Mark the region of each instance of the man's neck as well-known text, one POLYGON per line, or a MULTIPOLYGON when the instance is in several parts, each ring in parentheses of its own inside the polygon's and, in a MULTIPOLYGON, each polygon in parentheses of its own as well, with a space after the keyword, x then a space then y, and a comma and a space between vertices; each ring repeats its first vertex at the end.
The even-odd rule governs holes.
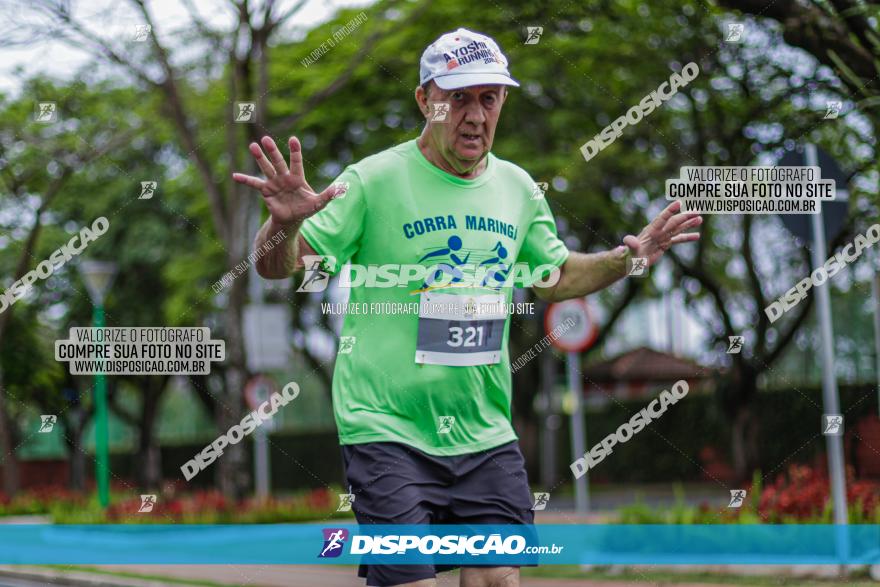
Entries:
POLYGON ((476 166, 464 172, 460 172, 447 162, 433 146, 427 133, 423 132, 417 140, 417 144, 424 157, 431 163, 446 172, 457 177, 464 179, 474 179, 480 176, 485 170, 487 166, 487 160, 488 154, 482 158, 476 166))

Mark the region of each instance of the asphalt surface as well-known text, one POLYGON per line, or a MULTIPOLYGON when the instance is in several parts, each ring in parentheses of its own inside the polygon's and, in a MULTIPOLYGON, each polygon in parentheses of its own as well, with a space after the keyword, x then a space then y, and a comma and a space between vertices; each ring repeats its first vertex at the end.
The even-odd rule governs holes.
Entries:
MULTIPOLYGON (((140 578, 93 573, 78 567, 54 568, 28 566, 0 565, 0 587, 31 587, 42 586, 75 587, 183 587, 179 580, 207 580, 219 585, 261 587, 364 587, 364 581, 356 576, 356 567, 328 565, 163 565, 159 566, 119 565, 97 567, 105 571, 131 573, 140 578)), ((521 579, 521 587, 731 587, 730 583, 690 582, 686 573, 679 580, 667 578, 660 582, 643 577, 592 579, 558 579, 527 577, 521 579)), ((737 567, 723 566, 711 570, 726 575, 756 575, 773 578, 781 584, 794 586, 807 583, 806 577, 834 579, 837 567, 830 566, 780 567, 757 565, 746 570, 737 567)), ((459 572, 443 572, 437 576, 437 587, 459 587, 459 572)), ((825 585, 854 585, 852 581, 837 578, 825 585)), ((639 569, 649 573, 658 569, 652 566, 636 567, 629 568, 638 575, 639 569)), ((871 585, 870 581, 854 581, 859 585, 871 585)), ((705 568, 688 570, 706 572, 705 568)))
MULTIPOLYGON (((0 577, 0 587, 45 587, 47 584, 44 580, 35 580, 13 579, 0 577)), ((53 582, 48 584, 60 586, 66 585, 63 583, 53 582)))

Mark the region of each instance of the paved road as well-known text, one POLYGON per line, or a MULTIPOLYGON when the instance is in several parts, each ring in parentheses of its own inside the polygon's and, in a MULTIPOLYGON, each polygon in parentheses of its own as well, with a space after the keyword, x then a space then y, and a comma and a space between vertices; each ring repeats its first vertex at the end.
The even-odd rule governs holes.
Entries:
MULTIPOLYGON (((45 587, 46 582, 42 580, 33 580, 9 579, 0 577, 0 587, 45 587)), ((53 582, 52 585, 62 585, 61 583, 53 582)))
MULTIPOLYGON (((352 567, 342 567, 323 565, 284 566, 280 565, 163 565, 159 566, 131 565, 100 566, 102 570, 166 577, 181 580, 207 580, 223 585, 245 585, 256 587, 364 587, 364 582, 356 576, 356 570, 352 567)), ((61 587, 180 587, 180 583, 172 583, 157 579, 134 579, 84 572, 80 570, 68 570, 0 565, 0 587, 43 587, 47 585, 55 585, 61 587)), ((521 579, 522 587, 653 587, 658 583, 646 581, 602 581, 596 580, 529 578, 521 579)), ((459 575, 457 571, 438 574, 437 587, 459 587, 459 575)), ((664 582, 662 587, 726 587, 730 586, 693 583, 664 582)))
MULTIPOLYGON (((280 565, 115 565, 98 567, 104 570, 181 580, 207 580, 219 585, 261 587, 362 587, 365 583, 357 577, 355 567, 320 565, 284 566, 280 565)), ((181 584, 161 579, 131 578, 88 572, 76 567, 66 569, 26 566, 0 565, 0 587, 43 587, 47 585, 62 587, 181 587, 181 584)), ((748 569, 754 574, 786 580, 786 584, 820 586, 875 587, 870 580, 833 579, 836 567, 817 567, 789 568, 766 566, 748 569), (805 578, 824 576, 824 581, 809 580, 805 578)), ((730 583, 689 582, 686 574, 679 580, 665 579, 660 583, 649 580, 622 580, 555 579, 523 577, 521 587, 661 587, 730 587, 730 583)), ((457 571, 438 574, 437 587, 459 587, 459 576, 457 571)), ((743 568, 721 567, 711 569, 729 576, 742 573, 743 568)), ((649 572, 656 571, 656 566, 642 569, 649 572)))

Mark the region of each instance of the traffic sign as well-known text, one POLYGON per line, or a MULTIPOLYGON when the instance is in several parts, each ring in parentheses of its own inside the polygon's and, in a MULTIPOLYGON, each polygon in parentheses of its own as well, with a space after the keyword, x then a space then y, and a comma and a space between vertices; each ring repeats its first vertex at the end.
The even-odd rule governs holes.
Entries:
MULTIPOLYGON (((849 206, 848 198, 847 175, 836 161, 827 153, 816 146, 817 163, 820 168, 822 179, 831 179, 835 181, 836 194, 834 200, 820 203, 826 237, 826 241, 830 243, 834 241, 842 229, 847 219, 849 206)), ((811 227, 811 215, 799 214, 785 214, 778 214, 787 229, 793 234, 806 243, 812 243, 813 235, 811 227)), ((776 165, 783 166, 804 166, 808 165, 804 148, 800 146, 799 150, 787 151, 776 165)))
POLYGON ((287 304, 272 304, 254 303, 245 305, 243 316, 243 326, 248 370, 252 372, 263 372, 282 369, 289 367, 291 359, 290 327, 291 319, 291 311, 287 304))
MULTIPOLYGON (((250 410, 255 410, 262 404, 269 399, 272 394, 278 392, 279 388, 276 382, 270 377, 263 375, 257 375, 249 379, 244 389, 244 398, 250 410)), ((274 428, 271 419, 263 422, 262 426, 269 430, 274 428)))
POLYGON ((592 346, 599 334, 598 326, 593 318, 585 299, 577 298, 551 304, 548 309, 545 316, 545 332, 549 337, 556 330, 556 338, 550 341, 554 346, 562 351, 577 353, 585 351, 592 346))

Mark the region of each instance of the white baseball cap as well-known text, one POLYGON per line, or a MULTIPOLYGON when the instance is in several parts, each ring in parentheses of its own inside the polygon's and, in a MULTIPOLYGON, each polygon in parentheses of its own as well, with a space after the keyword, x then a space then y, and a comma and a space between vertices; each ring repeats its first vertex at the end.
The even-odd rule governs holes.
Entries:
POLYGON ((511 77, 507 69, 508 62, 495 41, 490 37, 460 27, 455 31, 443 35, 426 48, 420 60, 420 86, 433 79, 440 89, 449 90, 478 85, 498 84, 519 87, 520 84, 511 77))

